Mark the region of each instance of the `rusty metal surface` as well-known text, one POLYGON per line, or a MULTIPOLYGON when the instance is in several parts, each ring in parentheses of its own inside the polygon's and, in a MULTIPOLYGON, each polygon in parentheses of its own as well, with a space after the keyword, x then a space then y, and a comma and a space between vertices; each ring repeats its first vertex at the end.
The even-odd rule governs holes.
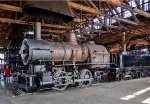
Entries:
MULTIPOLYGON (((72 44, 68 42, 61 43, 57 42, 50 42, 50 46, 52 53, 50 57, 52 58, 49 58, 53 61, 85 61, 82 59, 87 59, 85 57, 86 57, 88 56, 84 56, 84 58, 83 58, 82 54, 84 50, 82 52, 82 47, 80 45, 76 44, 72 44)), ((86 53, 85 51, 84 53, 86 53)))
POLYGON ((67 64, 75 64, 78 62, 82 62, 93 63, 89 66, 91 66, 91 68, 98 67, 104 68, 105 67, 109 67, 109 65, 105 63, 109 63, 109 53, 105 47, 101 45, 97 45, 93 42, 90 42, 86 44, 78 44, 74 33, 69 33, 69 42, 50 42, 45 40, 29 39, 24 39, 21 49, 21 54, 24 64, 26 64, 31 61, 38 61, 36 60, 44 61, 61 62, 70 62, 67 64))
POLYGON ((68 39, 71 44, 77 44, 76 35, 74 32, 70 32, 68 35, 68 38, 70 39, 68 39))
POLYGON ((56 61, 69 61, 73 62, 80 61, 85 61, 87 59, 88 55, 88 51, 86 47, 84 46, 81 47, 80 45, 76 44, 71 44, 68 42, 61 43, 57 42, 50 42, 42 40, 37 40, 25 39, 23 42, 21 49, 21 54, 24 64, 26 64, 30 61, 42 60, 45 61, 43 60, 56 61))
POLYGON ((90 55, 89 57, 90 63, 94 63, 96 65, 91 65, 91 68, 98 67, 104 68, 105 67, 109 67, 109 65, 105 63, 110 63, 109 57, 109 53, 105 47, 101 45, 97 45, 93 42, 89 42, 91 43, 87 44, 90 55), (100 63, 104 65, 102 65, 98 64, 100 63))

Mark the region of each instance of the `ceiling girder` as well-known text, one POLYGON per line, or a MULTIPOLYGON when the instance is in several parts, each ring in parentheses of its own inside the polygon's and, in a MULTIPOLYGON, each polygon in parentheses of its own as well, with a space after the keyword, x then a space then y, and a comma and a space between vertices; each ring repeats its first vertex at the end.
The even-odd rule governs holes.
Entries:
POLYGON ((42 29, 42 32, 45 32, 58 34, 62 34, 66 31, 60 30, 54 30, 46 29, 42 29))
POLYGON ((83 11, 93 14, 100 14, 100 11, 97 10, 93 8, 79 4, 80 3, 71 2, 70 0, 69 4, 71 8, 83 11))
POLYGON ((0 4, 0 9, 12 11, 18 12, 22 12, 22 8, 20 7, 18 7, 10 5, 4 4, 0 4))
MULTIPOLYGON (((1 18, 0 16, 0 22, 5 23, 11 23, 18 24, 29 25, 33 25, 34 23, 33 22, 29 22, 27 23, 26 21, 22 21, 8 18, 1 18)), ((43 23, 41 24, 43 28, 44 27, 55 28, 64 29, 71 29, 72 27, 60 25, 54 24, 49 24, 43 23)))

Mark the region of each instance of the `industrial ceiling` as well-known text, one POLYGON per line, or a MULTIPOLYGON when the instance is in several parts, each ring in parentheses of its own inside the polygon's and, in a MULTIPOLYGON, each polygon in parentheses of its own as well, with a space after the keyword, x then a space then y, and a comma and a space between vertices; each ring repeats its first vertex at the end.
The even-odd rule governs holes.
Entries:
MULTIPOLYGON (((28 27, 28 29, 32 29, 32 26, 35 21, 40 21, 42 24, 42 35, 43 39, 48 39, 49 34, 60 35, 70 30, 80 30, 81 33, 84 34, 84 37, 89 40, 94 40, 98 44, 102 44, 107 47, 109 51, 116 51, 123 50, 125 44, 128 49, 132 43, 136 43, 140 45, 145 44, 150 44, 150 24, 149 20, 150 16, 150 0, 80 0, 54 1, 57 2, 61 2, 57 4, 60 6, 53 5, 54 7, 49 9, 52 10, 55 8, 61 8, 56 11, 58 11, 65 16, 64 17, 63 20, 59 19, 62 16, 53 15, 57 18, 49 18, 49 15, 45 16, 30 15, 24 11, 24 6, 26 3, 26 1, 13 1, 0 1, 0 47, 8 47, 11 42, 15 40, 16 42, 20 37, 20 32, 16 32, 21 28, 28 27), (67 15, 74 18, 69 18, 65 17, 67 15), (64 8, 62 5, 61 5, 64 1, 64 8), (62 21, 65 19, 69 21, 62 21)), ((51 1, 39 1, 44 3, 51 4, 50 2, 55 2, 50 0, 51 1)), ((36 0, 33 1, 36 2, 36 0)))

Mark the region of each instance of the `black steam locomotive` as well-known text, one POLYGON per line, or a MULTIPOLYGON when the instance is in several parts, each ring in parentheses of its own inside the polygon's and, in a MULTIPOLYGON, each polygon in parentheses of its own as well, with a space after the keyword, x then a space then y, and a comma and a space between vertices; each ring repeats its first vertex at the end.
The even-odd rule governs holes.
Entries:
POLYGON ((122 76, 127 77, 131 78, 129 79, 136 78, 145 77, 150 76, 150 50, 147 48, 143 48, 145 49, 140 49, 124 52, 123 51, 120 55, 120 67, 119 65, 121 73, 125 74, 122 76))

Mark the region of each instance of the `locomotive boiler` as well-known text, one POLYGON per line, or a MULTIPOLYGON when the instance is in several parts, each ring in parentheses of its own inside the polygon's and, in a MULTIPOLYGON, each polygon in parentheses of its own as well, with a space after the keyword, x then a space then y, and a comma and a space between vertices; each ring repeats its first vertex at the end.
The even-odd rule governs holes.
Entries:
POLYGON ((88 86, 91 85, 93 80, 102 80, 103 76, 107 76, 110 71, 110 55, 106 48, 105 47, 101 45, 97 45, 93 42, 91 41, 86 43, 80 44, 79 45, 76 39, 76 35, 74 32, 70 32, 67 34, 68 40, 68 42, 51 42, 46 40, 42 40, 41 37, 41 28, 40 23, 36 23, 35 28, 36 39, 24 39, 21 47, 20 52, 22 59, 24 65, 28 66, 28 71, 27 69, 25 73, 21 72, 18 76, 18 79, 19 87, 23 88, 27 90, 34 89, 32 88, 39 89, 45 87, 50 87, 57 90, 64 90, 69 85, 78 85, 82 87, 88 86))

